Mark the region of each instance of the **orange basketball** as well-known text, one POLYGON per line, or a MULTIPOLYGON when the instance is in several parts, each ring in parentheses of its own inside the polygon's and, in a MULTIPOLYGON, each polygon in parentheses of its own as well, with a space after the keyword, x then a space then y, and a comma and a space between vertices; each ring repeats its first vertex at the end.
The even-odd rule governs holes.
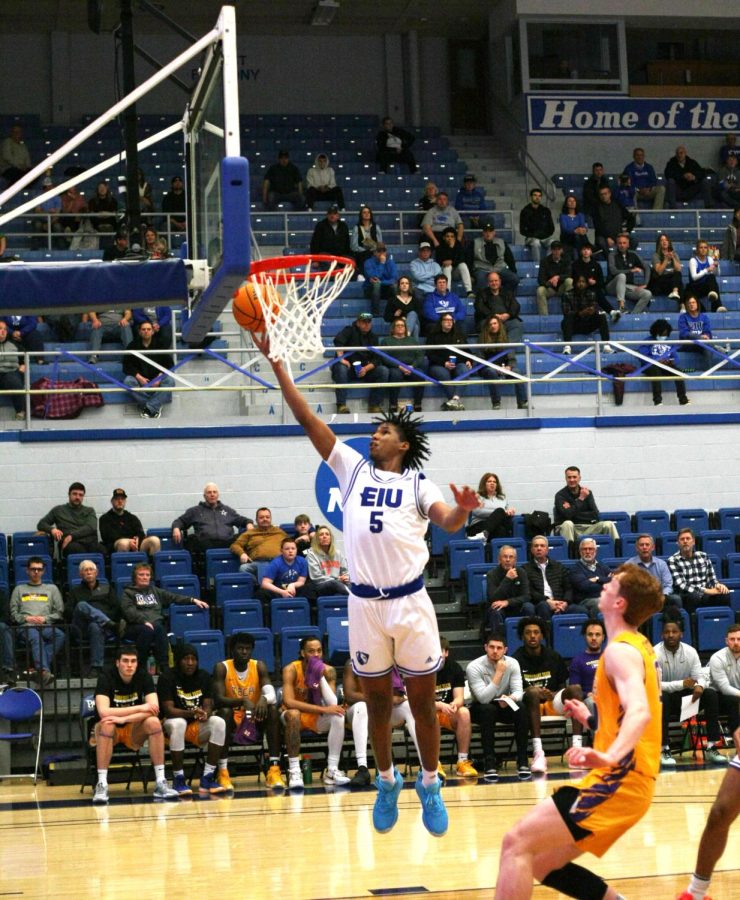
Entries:
MULTIPOLYGON (((264 333, 265 329, 264 316, 252 282, 247 282, 244 286, 240 287, 234 295, 232 303, 232 312, 235 319, 240 326, 248 331, 264 333)), ((263 288, 263 293, 273 301, 273 310, 279 306, 280 298, 274 288, 268 285, 263 288)))

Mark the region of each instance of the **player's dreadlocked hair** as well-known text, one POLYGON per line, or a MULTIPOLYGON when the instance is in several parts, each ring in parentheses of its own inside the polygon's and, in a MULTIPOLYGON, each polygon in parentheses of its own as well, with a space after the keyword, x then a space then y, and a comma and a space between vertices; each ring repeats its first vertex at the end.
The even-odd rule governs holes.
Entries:
POLYGON ((419 470, 430 455, 428 437, 420 428, 423 421, 421 417, 415 417, 407 410, 402 410, 397 412, 383 413, 381 417, 373 420, 377 424, 387 423, 397 428, 403 440, 409 443, 409 448, 405 453, 403 463, 410 468, 419 470))

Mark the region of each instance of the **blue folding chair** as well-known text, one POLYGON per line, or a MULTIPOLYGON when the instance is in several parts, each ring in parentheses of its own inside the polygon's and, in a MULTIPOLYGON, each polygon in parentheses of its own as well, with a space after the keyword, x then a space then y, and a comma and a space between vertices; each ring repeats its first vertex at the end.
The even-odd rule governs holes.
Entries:
POLYGON ((686 509, 675 509, 673 516, 673 526, 677 532, 686 527, 691 528, 695 535, 701 531, 709 530, 709 514, 704 509, 694 508, 688 508, 686 509))
POLYGON ((6 534, 0 532, 0 560, 4 559, 7 563, 8 557, 8 543, 6 534))
POLYGON ((160 551, 178 550, 178 545, 173 541, 171 528, 161 527, 147 529, 146 536, 157 536, 160 540, 160 551))
POLYGON ((316 602, 317 612, 317 626, 322 636, 327 633, 327 620, 330 616, 347 618, 348 612, 348 595, 338 594, 318 597, 316 602))
POLYGON ((630 514, 625 511, 603 511, 598 514, 599 521, 613 521, 620 536, 624 533, 629 533, 632 529, 632 519, 630 514))
POLYGON ((13 556, 13 575, 15 584, 27 582, 27 575, 26 568, 31 557, 38 557, 43 561, 45 568, 43 579, 47 583, 53 580, 53 566, 51 557, 47 555, 37 554, 32 554, 29 556, 13 556))
POLYGON ((635 517, 635 531, 638 533, 647 533, 652 535, 656 539, 659 537, 661 532, 670 530, 670 517, 666 510, 646 510, 636 512, 635 517))
POLYGON ((160 585, 164 589, 181 595, 200 599, 200 582, 198 576, 194 574, 188 575, 167 575, 162 577, 160 585))
POLYGON ((322 643, 322 634, 317 626, 300 626, 287 626, 283 628, 279 635, 280 647, 280 660, 282 667, 299 658, 300 643, 305 637, 314 638, 322 643))
POLYGON ((679 534, 675 531, 665 531, 660 534, 659 538, 661 551, 661 555, 665 557, 675 554, 678 550, 678 543, 677 538, 679 534))
POLYGON ((465 579, 468 602, 468 606, 479 606, 487 597, 487 588, 486 575, 491 569, 495 567, 493 563, 478 563, 467 566, 465 579))
POLYGON ((92 552, 94 553, 72 553, 67 556, 66 561, 66 582, 69 586, 81 583, 81 577, 79 573, 79 565, 84 561, 89 560, 95 563, 99 575, 105 577, 106 573, 105 562, 105 556, 101 553, 92 552))
POLYGON ((584 614, 563 614, 554 616, 551 621, 552 647, 565 659, 571 659, 586 649, 581 631, 584 623, 589 618, 584 614))
POLYGON ((20 531, 12 533, 11 540, 11 552, 13 557, 22 557, 34 555, 51 556, 52 546, 50 535, 44 534, 38 534, 34 532, 26 532, 20 531))
POLYGON ((729 579, 733 579, 740 578, 740 553, 732 553, 727 555, 726 561, 727 565, 727 575, 729 579))
POLYGON ((526 542, 526 529, 525 518, 523 514, 515 514, 512 518, 513 537, 524 539, 526 542))
POLYGON ((188 575, 192 573, 192 563, 191 554, 186 550, 161 550, 154 554, 154 574, 156 582, 161 583, 162 577, 169 575, 188 575))
POLYGON ((726 646, 726 635, 728 626, 735 623, 735 611, 729 607, 700 607, 695 611, 696 621, 696 639, 694 643, 695 648, 699 653, 706 652, 713 652, 726 646))
POLYGON ((719 508, 718 513, 719 529, 731 531, 736 539, 736 549, 740 535, 740 507, 734 507, 732 508, 719 508))
POLYGON ((133 551, 131 552, 115 552, 110 555, 110 574, 112 583, 117 583, 117 578, 128 577, 129 582, 132 578, 134 566, 140 562, 148 562, 147 554, 141 551, 133 551))
POLYGON ((460 540, 465 538, 465 530, 462 526, 457 532, 449 533, 437 525, 431 522, 429 531, 430 543, 430 552, 432 557, 442 557, 447 546, 451 540, 460 540))
POLYGON ((209 590, 213 589, 215 585, 215 578, 220 574, 237 574, 239 571, 239 558, 231 552, 229 548, 212 548, 205 551, 205 561, 206 583, 209 590))
POLYGON ((3 774, 2 779, 33 777, 34 786, 37 782, 43 731, 43 704, 40 696, 32 689, 20 687, 6 689, 0 696, 0 720, 6 720, 9 724, 8 730, 0 729, 0 741, 10 745, 23 742, 29 742, 36 747, 35 763, 32 777, 26 773, 8 774, 3 774), (13 725, 28 722, 35 719, 38 713, 38 731, 30 730, 13 731, 13 725))
POLYGON ((528 546, 527 541, 523 538, 496 538, 489 541, 490 553, 490 560, 494 563, 498 563, 498 557, 501 547, 508 545, 514 548, 517 553, 517 562, 521 565, 525 564, 527 560, 528 546))
POLYGON ((740 578, 727 578, 723 582, 730 592, 729 596, 730 602, 730 608, 734 610, 736 614, 740 612, 740 578))
POLYGON ((274 638, 272 631, 268 628, 253 628, 250 632, 255 639, 255 643, 252 655, 254 659, 264 662, 269 672, 274 674, 275 668, 275 661, 274 638))
POLYGON ((448 546, 449 558, 449 566, 448 573, 450 581, 458 581, 462 579, 464 571, 469 564, 486 562, 486 544, 478 540, 472 541, 467 539, 450 541, 448 546))
POLYGON ((226 637, 236 632, 251 632, 255 629, 260 629, 264 627, 262 605, 260 601, 253 599, 234 599, 223 602, 223 630, 226 637))
POLYGON ((254 599, 256 584, 255 578, 250 573, 236 573, 220 573, 215 575, 215 603, 218 608, 222 608, 226 602, 234 600, 254 599))
POLYGON ((182 639, 187 631, 210 629, 210 619, 209 610, 198 607, 193 604, 174 604, 169 607, 169 632, 177 639, 182 639))
POLYGON ((614 556, 616 552, 614 539, 610 535, 600 534, 596 534, 592 535, 582 535, 576 543, 580 545, 580 541, 587 537, 593 539, 597 547, 597 557, 600 558, 604 556, 614 556))
MULTIPOLYGON (((702 549, 705 553, 716 555, 722 560, 727 559, 728 555, 734 552, 735 548, 735 538, 733 533, 729 530, 707 530, 699 533, 699 537, 702 549)), ((719 576, 719 572, 715 573, 719 576)))
MULTIPOLYGON (((552 559, 561 562, 568 560, 569 556, 569 543, 563 536, 551 534, 547 537, 548 543, 548 556, 552 559)), ((526 558, 521 562, 526 562, 526 558)))
POLYGON ((347 617, 337 617, 331 616, 327 618, 327 654, 329 663, 337 668, 343 667, 350 654, 349 639, 348 621, 347 617))
POLYGON ((310 626, 311 622, 309 601, 303 598, 275 598, 270 601, 271 631, 276 635, 280 634, 283 628, 291 626, 310 626))
POLYGON ((620 533, 621 551, 621 555, 626 558, 631 558, 637 554, 636 548, 636 544, 640 534, 635 532, 633 533, 620 533))
POLYGON ((507 655, 511 657, 517 649, 522 646, 522 641, 517 632, 518 625, 522 617, 510 617, 505 619, 505 632, 507 648, 507 655))
POLYGON ((209 629, 199 630, 186 631, 184 635, 185 642, 194 645, 198 653, 198 662, 199 668, 211 673, 217 663, 225 661, 224 635, 221 631, 209 629))

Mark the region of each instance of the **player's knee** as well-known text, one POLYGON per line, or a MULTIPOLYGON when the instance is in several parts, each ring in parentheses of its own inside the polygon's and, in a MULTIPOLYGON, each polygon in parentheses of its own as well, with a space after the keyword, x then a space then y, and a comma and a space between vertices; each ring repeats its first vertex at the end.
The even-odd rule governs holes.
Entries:
POLYGON ((144 720, 143 725, 144 730, 149 737, 155 736, 162 733, 162 728, 159 719, 153 716, 151 716, 144 720))
POLYGON ((563 692, 562 695, 563 699, 574 699, 583 700, 583 693, 582 688, 579 684, 569 685, 563 692))
POLYGON ((707 830, 714 828, 717 829, 725 828, 734 818, 737 810, 733 808, 733 804, 729 803, 726 799, 718 796, 714 802, 710 811, 707 821, 707 830))
POLYGON ((524 701, 527 706, 535 706, 539 707, 540 699, 539 689, 535 687, 530 687, 525 690, 524 695, 524 701))
POLYGON ((471 719, 470 712, 468 708, 463 706, 458 709, 455 718, 451 719, 454 721, 456 717, 458 725, 465 725, 469 727, 471 723, 471 719))
POLYGON ((208 723, 210 727, 210 742, 222 747, 225 742, 226 722, 220 716, 214 715, 209 718, 208 723))

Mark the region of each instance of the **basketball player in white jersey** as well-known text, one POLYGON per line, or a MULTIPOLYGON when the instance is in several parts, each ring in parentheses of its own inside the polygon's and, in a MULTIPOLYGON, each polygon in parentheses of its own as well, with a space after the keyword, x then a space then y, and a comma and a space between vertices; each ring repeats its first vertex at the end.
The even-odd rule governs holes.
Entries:
POLYGON ((371 438, 369 462, 356 451, 339 441, 329 427, 314 414, 280 362, 269 359, 269 339, 253 339, 268 360, 288 405, 316 449, 337 476, 342 494, 345 546, 350 574, 349 631, 351 660, 367 702, 370 734, 378 773, 373 822, 377 831, 388 832, 398 819, 397 800, 404 781, 393 765, 391 749, 391 714, 393 706, 391 671, 394 663, 404 677, 409 702, 415 720, 422 767, 416 783, 424 826, 436 837, 445 833, 448 824, 437 772, 439 757, 439 728, 435 705, 436 673, 443 659, 434 608, 424 586, 423 573, 428 557, 425 536, 429 520, 451 533, 465 524, 469 511, 479 506, 479 500, 472 488, 450 485, 456 504, 453 508, 444 501, 440 490, 416 470, 429 455, 427 438, 419 429, 420 420, 405 412, 381 417, 371 438))

